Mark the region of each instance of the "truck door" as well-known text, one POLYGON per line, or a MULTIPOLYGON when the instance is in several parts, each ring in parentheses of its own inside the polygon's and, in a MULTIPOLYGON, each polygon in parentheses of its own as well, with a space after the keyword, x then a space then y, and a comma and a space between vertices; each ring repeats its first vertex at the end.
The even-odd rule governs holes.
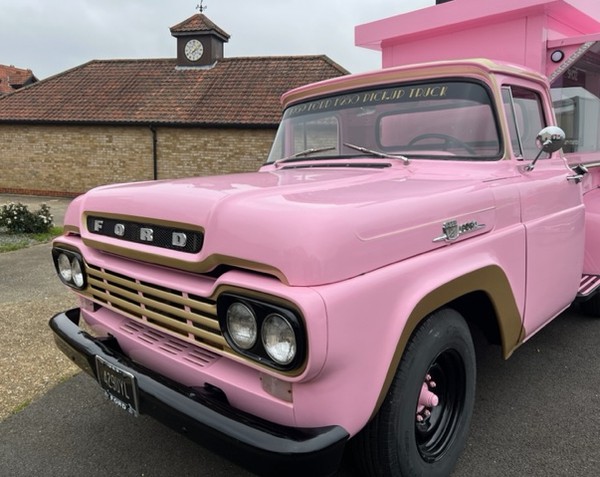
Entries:
POLYGON ((567 166, 560 153, 553 153, 550 158, 545 152, 532 170, 525 169, 539 153, 535 140, 540 130, 548 124, 544 111, 541 92, 520 86, 510 86, 503 89, 505 107, 512 132, 511 143, 517 160, 520 177, 518 184, 521 208, 521 220, 526 230, 526 279, 524 325, 526 335, 530 336, 569 305, 576 295, 581 277, 584 254, 584 214, 581 185, 567 177, 575 175, 567 166))

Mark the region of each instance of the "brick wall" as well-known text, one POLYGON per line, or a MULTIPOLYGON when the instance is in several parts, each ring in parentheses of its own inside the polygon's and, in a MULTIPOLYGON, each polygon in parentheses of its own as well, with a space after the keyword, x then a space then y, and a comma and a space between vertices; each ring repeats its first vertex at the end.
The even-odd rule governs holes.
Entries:
POLYGON ((244 130, 222 129, 191 129, 159 128, 157 132, 158 146, 158 178, 169 178, 211 175, 234 172, 255 171, 263 164, 267 157, 275 134, 275 130, 262 130, 248 129, 244 130))
MULTIPOLYGON (((27 125, 0 125, 0 193, 8 193, 65 196, 73 196, 103 184, 153 179, 154 171, 152 148, 153 144, 152 133, 149 127, 73 126, 27 125)), ((256 170, 266 159, 274 134, 274 130, 202 129, 197 128, 157 128, 158 179, 162 179, 256 170)))

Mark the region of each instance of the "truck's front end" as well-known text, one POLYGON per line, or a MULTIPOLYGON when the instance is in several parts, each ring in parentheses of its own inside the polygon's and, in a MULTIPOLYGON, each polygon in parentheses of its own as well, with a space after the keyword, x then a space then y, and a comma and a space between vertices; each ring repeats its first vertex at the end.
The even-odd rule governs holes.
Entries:
POLYGON ((58 345, 75 363, 98 380, 109 399, 132 414, 150 414, 207 446, 225 454, 260 473, 278 473, 290 467, 289 459, 305 459, 297 474, 323 470, 331 473, 338 465, 347 433, 340 426, 298 426, 293 384, 315 377, 323 365, 325 351, 321 342, 327 338, 326 311, 322 299, 308 287, 291 288, 282 272, 267 261, 255 262, 249 249, 276 238, 262 235, 259 217, 240 216, 231 202, 242 201, 231 192, 240 187, 246 203, 263 188, 261 175, 241 175, 195 182, 156 183, 100 188, 73 201, 65 220, 65 234, 55 241, 52 254, 60 279, 80 296, 80 308, 58 315, 51 321, 58 345), (313 323, 307 327, 306 316, 312 317, 313 323))

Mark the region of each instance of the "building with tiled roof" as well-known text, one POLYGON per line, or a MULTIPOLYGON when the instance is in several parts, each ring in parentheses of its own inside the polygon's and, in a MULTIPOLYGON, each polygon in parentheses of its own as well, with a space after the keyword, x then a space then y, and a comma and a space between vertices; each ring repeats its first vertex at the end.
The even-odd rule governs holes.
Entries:
POLYGON ((141 123, 158 125, 276 127, 281 116, 280 96, 291 87, 342 74, 339 67, 325 56, 291 56, 287 57, 260 57, 224 58, 208 69, 178 68, 176 59, 120 60, 94 60, 38 83, 24 91, 3 99, 0 103, 0 123, 30 122, 104 124, 137 124, 141 123))
POLYGON ((13 66, 0 65, 0 96, 2 96, 13 92, 23 87, 38 81, 38 80, 30 69, 24 69, 13 66))
POLYGON ((0 178, 0 192, 72 195, 106 183, 168 178, 254 170, 265 160, 282 113, 279 98, 287 90, 307 83, 347 74, 346 70, 325 56, 291 56, 227 58, 222 51, 230 36, 202 14, 197 14, 171 28, 171 33, 177 40, 177 57, 172 59, 114 60, 94 60, 0 98, 0 163, 4 171, 0 178))

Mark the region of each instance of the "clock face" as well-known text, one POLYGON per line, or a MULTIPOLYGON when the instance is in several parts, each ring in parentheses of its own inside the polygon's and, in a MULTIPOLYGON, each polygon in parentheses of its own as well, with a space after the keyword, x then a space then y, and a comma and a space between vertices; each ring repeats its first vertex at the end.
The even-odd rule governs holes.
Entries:
POLYGON ((202 57, 204 49, 203 45, 200 41, 196 39, 192 39, 187 42, 185 46, 184 52, 187 59, 191 61, 198 61, 202 57))

